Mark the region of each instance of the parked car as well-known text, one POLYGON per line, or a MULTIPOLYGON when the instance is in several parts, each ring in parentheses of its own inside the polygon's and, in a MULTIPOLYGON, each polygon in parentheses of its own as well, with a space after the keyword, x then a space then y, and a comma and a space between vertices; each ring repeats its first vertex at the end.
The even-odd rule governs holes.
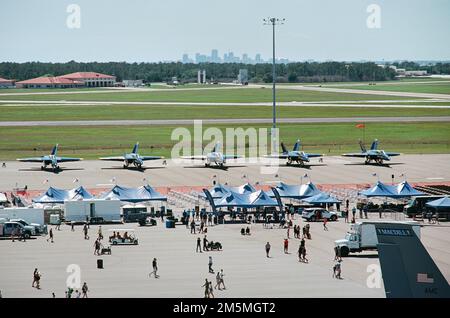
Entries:
POLYGON ((324 219, 328 219, 330 221, 336 221, 338 218, 337 214, 334 212, 329 211, 323 208, 307 208, 303 210, 302 214, 302 218, 308 221, 309 222, 319 221, 324 219))

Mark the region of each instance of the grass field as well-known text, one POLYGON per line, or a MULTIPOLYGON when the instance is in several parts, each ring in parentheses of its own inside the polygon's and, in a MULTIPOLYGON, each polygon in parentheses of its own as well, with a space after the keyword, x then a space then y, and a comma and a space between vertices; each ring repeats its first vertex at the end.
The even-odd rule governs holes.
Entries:
POLYGON ((436 83, 432 82, 428 83, 416 83, 412 82, 407 84, 389 85, 387 84, 367 85, 351 85, 339 87, 340 86, 331 86, 335 88, 355 89, 359 89, 379 91, 390 91, 403 92, 420 93, 443 94, 450 94, 450 81, 444 82, 440 82, 436 83))
MULTIPOLYGON (((180 90, 150 91, 128 91, 97 93, 75 94, 54 94, 36 95, 0 96, 0 100, 11 100, 54 101, 110 101, 127 102, 158 101, 162 102, 166 101, 179 102, 268 102, 272 101, 272 93, 271 89, 265 88, 230 88, 230 89, 180 90)), ((301 91, 285 89, 277 89, 277 100, 286 102, 295 101, 353 101, 376 100, 398 100, 407 99, 403 97, 361 94, 308 91, 301 91)))
MULTIPOLYGON (((79 105, 75 106, 67 105, 51 106, 53 105, 43 106, 39 105, 33 106, 0 106, 0 121, 43 121, 48 120, 53 121, 76 120, 130 120, 153 119, 193 119, 236 118, 272 118, 272 108, 265 106, 190 106, 168 105, 79 105)), ((371 117, 376 116, 385 117, 408 116, 450 116, 450 109, 403 108, 375 108, 353 107, 301 107, 277 106, 277 116, 281 118, 334 117, 371 117)))
MULTIPOLYGON (((138 127, 106 127, 61 127, 57 128, 47 127, 14 127, 0 128, 1 141, 0 146, 0 156, 2 160, 14 159, 19 157, 40 155, 48 152, 54 144, 60 143, 60 155, 78 155, 88 159, 94 159, 101 155, 121 154, 125 151, 129 151, 136 141, 140 141, 142 154, 164 155, 169 158, 172 146, 177 142, 170 139, 172 131, 175 127, 168 126, 138 127)), ((371 123, 366 125, 365 140, 368 145, 375 137, 379 139, 381 149, 406 153, 450 153, 450 125, 446 123, 371 123)), ((313 151, 331 155, 352 151, 359 151, 358 139, 362 139, 362 130, 355 128, 355 124, 279 124, 281 140, 291 147, 297 138, 301 138, 306 151, 313 151)), ((270 128, 266 125, 254 125, 255 128, 270 128)), ((227 127, 237 127, 218 125, 217 127, 223 130, 227 127)))

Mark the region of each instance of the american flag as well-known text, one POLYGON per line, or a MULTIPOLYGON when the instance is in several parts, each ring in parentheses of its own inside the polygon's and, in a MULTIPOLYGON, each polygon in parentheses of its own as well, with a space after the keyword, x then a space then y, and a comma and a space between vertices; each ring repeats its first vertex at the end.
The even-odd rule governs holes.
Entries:
POLYGON ((434 280, 432 276, 426 273, 417 273, 417 282, 420 283, 434 283, 434 280))

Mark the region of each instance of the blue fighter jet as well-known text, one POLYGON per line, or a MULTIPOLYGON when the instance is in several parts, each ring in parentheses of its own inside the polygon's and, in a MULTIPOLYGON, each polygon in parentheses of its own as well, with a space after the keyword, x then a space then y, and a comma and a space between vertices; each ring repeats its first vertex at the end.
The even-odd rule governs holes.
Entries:
POLYGON ((302 151, 300 151, 301 144, 299 139, 297 141, 294 146, 292 151, 288 151, 286 147, 282 141, 281 145, 283 152, 279 154, 275 154, 267 155, 264 157, 271 158, 287 159, 287 161, 286 165, 292 165, 294 162, 299 164, 304 167, 305 162, 310 162, 310 158, 323 157, 323 155, 321 154, 309 153, 302 151))
POLYGON ((99 158, 100 160, 111 161, 119 161, 124 163, 122 168, 128 168, 130 164, 134 165, 137 169, 142 169, 142 164, 143 166, 144 161, 151 160, 155 160, 162 159, 165 157, 159 156, 142 156, 138 154, 139 142, 137 142, 134 146, 131 153, 127 153, 122 156, 108 157, 103 157, 99 158))
POLYGON ((27 158, 17 159, 18 161, 25 162, 37 162, 42 163, 41 170, 45 170, 49 164, 52 168, 56 173, 60 168, 58 164, 58 163, 63 162, 71 162, 83 160, 82 158, 61 157, 57 156, 58 148, 59 144, 56 144, 53 148, 50 155, 44 155, 46 156, 27 158))
POLYGON ((361 152, 359 153, 353 153, 343 154, 342 156, 348 157, 352 157, 365 158, 365 164, 370 164, 373 160, 377 164, 382 165, 384 161, 390 161, 392 156, 397 156, 401 154, 399 153, 391 152, 387 152, 383 150, 377 150, 379 141, 375 139, 372 144, 370 150, 366 150, 366 149, 361 140, 359 141, 361 152))

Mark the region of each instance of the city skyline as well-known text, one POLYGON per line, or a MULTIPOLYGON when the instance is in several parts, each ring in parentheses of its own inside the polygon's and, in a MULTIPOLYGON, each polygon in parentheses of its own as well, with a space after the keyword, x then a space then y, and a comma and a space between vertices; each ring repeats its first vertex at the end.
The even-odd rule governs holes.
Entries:
MULTIPOLYGON (((222 58, 219 54, 219 49, 212 49, 210 55, 204 54, 198 52, 193 54, 192 59, 188 52, 183 54, 181 60, 177 60, 184 64, 191 63, 197 63, 195 64, 204 63, 236 63, 251 64, 272 63, 272 58, 264 59, 260 53, 255 53, 254 58, 247 53, 243 53, 239 56, 232 51, 224 52, 222 58)), ((281 63, 286 64, 292 62, 288 59, 284 58, 276 58, 276 63, 281 63)))

